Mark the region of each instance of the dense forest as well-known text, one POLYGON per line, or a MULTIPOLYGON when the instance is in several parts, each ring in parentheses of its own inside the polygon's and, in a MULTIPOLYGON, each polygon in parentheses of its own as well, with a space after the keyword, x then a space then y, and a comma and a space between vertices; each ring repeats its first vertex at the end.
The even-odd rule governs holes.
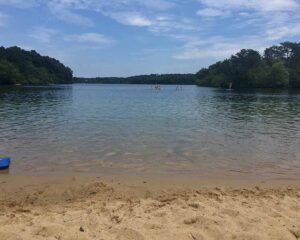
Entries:
POLYGON ((87 78, 74 78, 74 83, 91 83, 112 84, 175 84, 194 85, 196 82, 196 75, 194 74, 153 74, 149 75, 144 75, 128 77, 124 78, 118 77, 109 77, 87 78))
POLYGON ((200 86, 204 86, 228 88, 230 85, 233 88, 300 88, 300 43, 284 42, 282 44, 265 49, 263 56, 257 51, 250 49, 244 49, 235 55, 231 56, 231 58, 216 63, 206 68, 202 69, 196 74, 197 78, 197 84, 200 86))
POLYGON ((7 85, 20 84, 24 85, 51 84, 58 84, 73 83, 73 74, 71 69, 65 66, 57 60, 46 56, 42 56, 34 51, 25 51, 18 47, 12 47, 8 48, 0 47, 0 85, 7 85))

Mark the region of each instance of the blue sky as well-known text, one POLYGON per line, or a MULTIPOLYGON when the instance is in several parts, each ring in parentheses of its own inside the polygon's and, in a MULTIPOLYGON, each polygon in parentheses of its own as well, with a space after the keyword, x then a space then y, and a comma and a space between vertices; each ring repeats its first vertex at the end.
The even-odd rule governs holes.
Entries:
POLYGON ((243 48, 251 48, 262 51, 265 47, 285 41, 299 41, 300 33, 300 0, 294 0, 190 0, 25 0, 0 0, 0 45, 7 46, 17 45, 25 49, 34 49, 44 55, 55 57, 73 69, 74 75, 87 77, 100 76, 125 76, 154 73, 183 73, 194 72, 214 62, 228 57, 243 48))

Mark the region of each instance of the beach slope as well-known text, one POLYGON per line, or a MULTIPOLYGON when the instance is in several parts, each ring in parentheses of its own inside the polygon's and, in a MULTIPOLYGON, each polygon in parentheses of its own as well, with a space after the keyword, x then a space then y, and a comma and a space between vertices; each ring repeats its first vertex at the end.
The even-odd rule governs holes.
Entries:
POLYGON ((56 239, 61 240, 116 239, 125 240, 160 239, 186 240, 219 239, 277 239, 294 240, 300 238, 300 188, 296 185, 268 186, 263 184, 244 186, 223 186, 219 184, 215 186, 209 186, 202 184, 179 185, 174 183, 166 184, 149 180, 123 181, 119 179, 105 179, 97 177, 65 177, 61 178, 53 177, 4 177, 0 176, 0 240, 56 239))

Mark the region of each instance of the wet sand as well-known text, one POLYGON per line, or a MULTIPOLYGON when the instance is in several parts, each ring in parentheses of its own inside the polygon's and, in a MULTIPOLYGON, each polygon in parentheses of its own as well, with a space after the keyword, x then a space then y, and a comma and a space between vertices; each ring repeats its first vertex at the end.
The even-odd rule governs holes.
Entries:
POLYGON ((235 179, 229 180, 221 179, 211 180, 174 177, 164 177, 94 176, 25 176, 0 175, 0 240, 57 239, 61 240, 116 239, 132 240, 147 239, 188 239, 192 240, 213 239, 300 239, 300 181, 243 181, 235 179))

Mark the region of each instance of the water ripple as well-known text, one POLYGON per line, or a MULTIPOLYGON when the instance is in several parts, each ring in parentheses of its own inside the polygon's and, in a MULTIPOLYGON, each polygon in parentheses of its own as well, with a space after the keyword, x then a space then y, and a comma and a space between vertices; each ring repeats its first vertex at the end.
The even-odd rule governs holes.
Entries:
POLYGON ((141 171, 203 173, 219 172, 224 175, 236 172, 254 176, 262 176, 282 175, 286 177, 295 176, 300 173, 300 94, 296 92, 282 91, 254 91, 238 92, 192 86, 185 86, 182 91, 175 91, 175 86, 164 86, 161 92, 152 91, 150 86, 122 85, 75 85, 68 86, 0 88, 0 152, 11 155, 14 160, 12 172, 33 171, 46 171, 50 169, 57 171, 79 171, 81 167, 88 171, 95 172, 110 169, 141 171))

